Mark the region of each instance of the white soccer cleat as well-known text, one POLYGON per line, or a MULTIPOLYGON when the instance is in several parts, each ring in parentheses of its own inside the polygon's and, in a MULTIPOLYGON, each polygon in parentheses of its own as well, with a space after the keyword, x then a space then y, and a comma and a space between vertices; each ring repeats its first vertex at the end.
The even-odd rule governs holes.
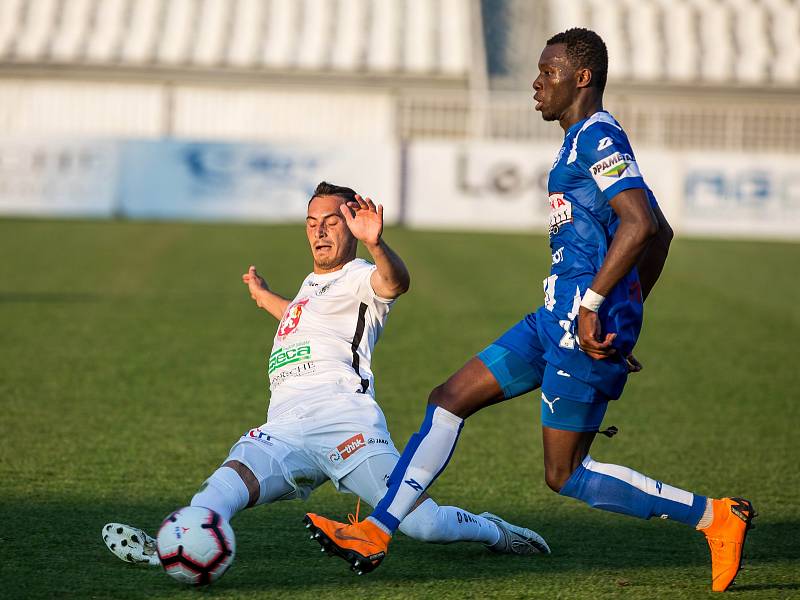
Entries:
POLYGON ((106 545, 110 551, 120 559, 126 562, 136 564, 146 564, 150 566, 159 566, 160 562, 157 552, 156 540, 140 529, 128 525, 116 523, 108 523, 103 528, 101 534, 106 545))
POLYGON ((514 525, 491 513, 485 512, 479 515, 494 523, 500 531, 500 539, 494 545, 485 545, 490 551, 498 553, 523 555, 542 554, 549 554, 551 550, 545 540, 537 533, 529 529, 514 525))

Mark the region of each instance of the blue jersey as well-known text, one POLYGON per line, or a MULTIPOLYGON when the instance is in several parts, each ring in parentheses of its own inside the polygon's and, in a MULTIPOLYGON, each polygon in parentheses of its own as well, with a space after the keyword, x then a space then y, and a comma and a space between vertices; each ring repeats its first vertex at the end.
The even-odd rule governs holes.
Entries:
POLYGON ((641 328, 642 316, 641 285, 635 268, 622 279, 608 295, 599 312, 604 332, 617 332, 617 354, 610 359, 593 360, 578 347, 576 320, 581 299, 600 268, 620 222, 610 203, 615 195, 626 189, 639 188, 644 189, 654 207, 657 202, 643 180, 627 137, 617 121, 607 112, 601 111, 575 124, 569 129, 549 175, 548 188, 550 209, 549 229, 552 264, 550 275, 544 282, 545 305, 537 311, 536 326, 545 348, 545 360, 573 377, 590 385, 609 398, 619 397, 628 375, 624 358, 633 348, 641 328))

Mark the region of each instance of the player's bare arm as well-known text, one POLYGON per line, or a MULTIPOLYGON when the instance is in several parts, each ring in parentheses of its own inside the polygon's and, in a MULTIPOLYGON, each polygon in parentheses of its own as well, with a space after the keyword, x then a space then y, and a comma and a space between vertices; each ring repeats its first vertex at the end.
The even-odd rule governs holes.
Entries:
MULTIPOLYGON (((645 250, 659 231, 659 225, 644 189, 628 189, 617 194, 609 203, 619 218, 620 223, 604 261, 592 282, 590 289, 602 296, 608 295, 617 283, 636 265, 645 250)), ((578 333, 581 348, 592 358, 601 359, 608 357, 616 351, 612 346, 615 334, 603 334, 598 313, 581 305, 578 318, 578 333)))
POLYGON ((637 267, 642 288, 643 299, 646 299, 658 280, 665 264, 674 233, 660 207, 656 206, 653 211, 658 223, 658 232, 640 258, 637 267))
POLYGON ((375 205, 371 199, 355 195, 356 201, 341 205, 341 211, 348 227, 356 238, 363 243, 377 267, 370 280, 373 289, 378 296, 389 299, 393 299, 408 291, 410 284, 410 275, 407 268, 401 258, 386 243, 382 238, 383 226, 383 205, 375 205))
POLYGON ((246 273, 242 275, 242 280, 248 287, 251 297, 256 303, 258 307, 265 310, 277 320, 281 319, 290 301, 269 289, 269 287, 265 280, 258 274, 255 266, 251 265, 246 273))

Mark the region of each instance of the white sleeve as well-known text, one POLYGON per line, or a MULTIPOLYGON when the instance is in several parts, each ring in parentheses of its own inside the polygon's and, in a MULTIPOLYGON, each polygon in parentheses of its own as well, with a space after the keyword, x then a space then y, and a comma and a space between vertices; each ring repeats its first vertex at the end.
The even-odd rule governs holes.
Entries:
POLYGON ((364 260, 363 263, 359 265, 352 270, 350 284, 354 293, 363 302, 369 305, 389 305, 393 303, 395 299, 388 299, 377 295, 372 287, 371 280, 372 274, 377 270, 376 266, 364 260))

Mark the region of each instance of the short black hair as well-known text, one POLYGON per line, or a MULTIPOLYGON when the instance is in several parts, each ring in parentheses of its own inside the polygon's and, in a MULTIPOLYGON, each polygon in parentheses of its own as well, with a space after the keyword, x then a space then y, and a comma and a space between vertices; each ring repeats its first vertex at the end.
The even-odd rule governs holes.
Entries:
POLYGON ((339 186, 322 180, 317 186, 309 201, 309 205, 314 198, 322 196, 337 196, 342 198, 349 202, 355 202, 356 191, 348 187, 339 186))
POLYGON ((608 59, 607 48, 601 37, 594 31, 583 28, 572 28, 555 35, 547 41, 547 45, 562 44, 566 46, 567 58, 575 68, 587 68, 593 73, 589 86, 595 86, 602 93, 606 85, 608 69, 608 59))

